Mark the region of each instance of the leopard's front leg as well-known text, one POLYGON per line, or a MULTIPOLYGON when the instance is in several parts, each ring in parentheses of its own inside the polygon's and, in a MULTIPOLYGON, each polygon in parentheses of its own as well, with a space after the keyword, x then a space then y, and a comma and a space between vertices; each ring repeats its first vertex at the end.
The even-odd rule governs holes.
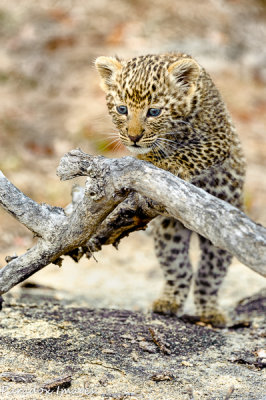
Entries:
POLYGON ((165 283, 163 291, 160 297, 156 300, 154 302, 152 307, 154 312, 169 314, 174 314, 181 315, 183 311, 183 307, 189 291, 192 275, 192 269, 189 258, 189 246, 191 234, 192 232, 186 228, 178 221, 172 218, 164 217, 157 217, 154 229, 155 251, 161 267, 163 271, 165 279, 165 283))

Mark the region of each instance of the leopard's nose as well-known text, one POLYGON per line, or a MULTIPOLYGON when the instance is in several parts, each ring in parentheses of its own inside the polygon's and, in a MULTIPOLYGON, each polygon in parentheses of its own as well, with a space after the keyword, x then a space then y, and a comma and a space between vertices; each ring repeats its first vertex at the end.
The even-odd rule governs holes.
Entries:
POLYGON ((134 143, 136 144, 143 136, 143 133, 142 133, 138 135, 128 135, 129 139, 134 143))

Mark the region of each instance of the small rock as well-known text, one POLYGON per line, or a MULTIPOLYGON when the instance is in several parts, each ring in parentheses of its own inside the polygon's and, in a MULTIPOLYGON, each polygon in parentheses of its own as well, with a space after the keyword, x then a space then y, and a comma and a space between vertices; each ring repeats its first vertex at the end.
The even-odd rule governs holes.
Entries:
POLYGON ((133 350, 131 354, 133 361, 137 362, 139 359, 137 353, 134 351, 133 350))
POLYGON ((191 362, 186 361, 182 361, 181 364, 188 367, 192 367, 194 365, 190 363, 191 362))
POLYGON ((173 380, 173 376, 171 374, 163 373, 161 374, 154 374, 151 378, 152 380, 157 382, 164 381, 169 381, 173 380))
POLYGON ((156 347, 152 344, 148 342, 144 341, 143 341, 139 343, 139 345, 141 349, 150 353, 156 353, 157 351, 156 347))
POLYGON ((266 367, 266 350, 264 349, 259 349, 256 353, 258 357, 257 362, 257 366, 262 369, 266 367))
POLYGON ((129 340, 134 340, 134 337, 129 334, 123 334, 125 335, 121 335, 121 338, 129 340))
POLYGON ((108 381, 107 377, 103 377, 99 380, 99 384, 102 386, 107 386, 108 385, 108 381))
POLYGON ((107 354, 114 354, 114 351, 110 349, 104 349, 103 348, 102 353, 107 354))
POLYGON ((266 358, 266 350, 264 349, 260 349, 257 351, 257 355, 258 357, 263 359, 266 358))

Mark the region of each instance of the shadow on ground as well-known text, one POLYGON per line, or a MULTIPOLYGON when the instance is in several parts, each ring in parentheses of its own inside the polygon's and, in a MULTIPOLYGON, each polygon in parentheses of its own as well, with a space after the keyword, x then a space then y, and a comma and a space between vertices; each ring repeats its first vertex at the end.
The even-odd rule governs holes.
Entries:
POLYGON ((0 334, 0 367, 2 372, 0 386, 1 398, 10 398, 11 392, 14 399, 22 398, 33 399, 45 398, 46 390, 50 390, 49 398, 60 395, 67 399, 88 397, 98 399, 216 399, 235 398, 244 400, 263 399, 263 369, 265 365, 265 353, 262 348, 265 338, 265 317, 266 301, 265 290, 241 302, 236 309, 237 318, 253 321, 250 326, 241 324, 230 329, 219 330, 175 318, 125 310, 95 309, 78 306, 66 299, 59 301, 50 289, 40 288, 21 288, 18 295, 6 294, 1 313, 0 334))

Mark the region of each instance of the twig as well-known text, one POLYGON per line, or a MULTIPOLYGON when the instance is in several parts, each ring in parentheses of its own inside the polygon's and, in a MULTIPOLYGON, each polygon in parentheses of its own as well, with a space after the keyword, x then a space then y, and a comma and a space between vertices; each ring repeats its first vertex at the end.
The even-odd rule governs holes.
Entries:
POLYGON ((164 342, 162 336, 156 331, 152 328, 149 328, 149 332, 150 332, 154 343, 157 345, 161 352, 165 354, 170 355, 171 353, 170 349, 166 346, 169 346, 165 343, 164 342))
POLYGON ((107 365, 103 363, 99 360, 94 360, 96 361, 90 361, 89 364, 98 365, 103 367, 104 368, 109 369, 120 372, 123 375, 125 375, 125 372, 122 370, 118 368, 113 366, 107 365))
POLYGON ((229 389, 227 394, 226 395, 225 400, 229 400, 235 389, 234 386, 231 386, 229 389))

